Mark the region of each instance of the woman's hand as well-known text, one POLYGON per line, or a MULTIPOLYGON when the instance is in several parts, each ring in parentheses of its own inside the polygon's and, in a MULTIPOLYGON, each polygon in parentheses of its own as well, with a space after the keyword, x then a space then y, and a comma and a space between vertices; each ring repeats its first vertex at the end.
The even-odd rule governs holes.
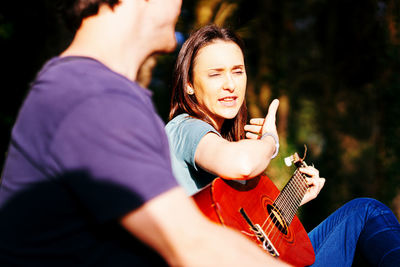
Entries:
POLYGON ((319 177, 319 171, 315 168, 311 166, 308 166, 304 168, 299 168, 299 172, 309 175, 310 177, 305 178, 307 183, 309 186, 302 201, 301 201, 300 205, 302 205, 316 198, 323 187, 325 183, 325 178, 323 178, 319 177))
POLYGON ((246 125, 244 128, 247 133, 246 134, 246 138, 251 139, 259 139, 262 135, 263 134, 267 132, 272 133, 278 136, 276 126, 276 113, 279 105, 279 101, 280 100, 277 99, 273 100, 269 107, 268 113, 265 118, 254 118, 250 120, 250 124, 246 125))

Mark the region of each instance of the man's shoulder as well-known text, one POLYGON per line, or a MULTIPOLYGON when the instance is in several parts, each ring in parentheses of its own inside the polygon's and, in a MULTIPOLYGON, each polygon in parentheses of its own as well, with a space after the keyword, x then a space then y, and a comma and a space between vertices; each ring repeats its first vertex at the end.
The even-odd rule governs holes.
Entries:
POLYGON ((106 98, 113 95, 112 99, 116 100, 131 102, 135 106, 151 106, 151 92, 141 87, 136 83, 113 71, 96 59, 85 57, 69 56, 71 57, 55 57, 48 61, 43 67, 32 84, 30 92, 28 97, 28 101, 35 105, 46 106, 47 109, 53 110, 62 110, 64 106, 65 109, 70 110, 77 106, 81 105, 92 98, 106 98))
MULTIPOLYGON (((57 86, 52 92, 59 90, 66 89, 74 93, 78 93, 77 91, 84 93, 89 93, 93 90, 99 90, 112 89, 121 91, 129 87, 138 88, 139 92, 145 90, 136 83, 129 80, 125 77, 113 71, 96 59, 88 57, 74 56, 70 56, 66 57, 55 57, 49 60, 43 67, 32 84, 33 89, 46 86, 48 87, 57 86)), ((130 92, 128 88, 125 92, 130 92)))
POLYGON ((55 135, 66 127, 76 128, 78 124, 83 125, 88 124, 88 121, 106 124, 106 120, 116 123, 125 119, 130 122, 134 119, 147 122, 146 126, 153 127, 154 108, 151 104, 151 98, 139 90, 136 84, 113 73, 96 61, 83 58, 66 59, 62 58, 54 58, 46 63, 35 79, 20 111, 17 122, 14 127, 13 136, 17 138, 26 139, 26 133, 36 133, 37 142, 46 143, 42 146, 46 148, 55 135))

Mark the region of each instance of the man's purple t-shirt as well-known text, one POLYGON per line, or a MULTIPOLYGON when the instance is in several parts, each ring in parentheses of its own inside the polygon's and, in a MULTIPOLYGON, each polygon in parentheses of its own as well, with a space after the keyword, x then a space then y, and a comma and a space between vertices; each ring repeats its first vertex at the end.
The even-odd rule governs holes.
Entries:
POLYGON ((0 192, 0 262, 33 263, 39 258, 39 265, 65 264, 104 265, 123 262, 128 265, 131 258, 137 263, 146 264, 147 258, 142 259, 148 253, 150 261, 154 259, 151 252, 142 252, 147 249, 123 231, 117 222, 120 217, 137 208, 147 201, 177 185, 171 170, 168 144, 162 121, 156 113, 151 98, 151 92, 111 70, 96 60, 83 57, 57 57, 49 61, 37 76, 24 103, 12 132, 11 143, 3 171, 0 192))

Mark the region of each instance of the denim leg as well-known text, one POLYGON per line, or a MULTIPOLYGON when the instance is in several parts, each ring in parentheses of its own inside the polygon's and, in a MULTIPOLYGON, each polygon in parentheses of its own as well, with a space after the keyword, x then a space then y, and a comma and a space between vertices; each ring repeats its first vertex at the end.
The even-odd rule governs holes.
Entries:
POLYGON ((372 266, 389 267, 395 266, 400 267, 400 226, 398 220, 388 208, 381 203, 377 202, 382 206, 380 213, 380 216, 374 216, 368 220, 360 236, 358 245, 362 253, 372 266))
POLYGON ((310 238, 316 255, 316 262, 311 266, 351 266, 353 261, 355 251, 358 244, 362 252, 370 263, 374 266, 400 266, 400 227, 399 223, 391 210, 377 200, 366 198, 360 198, 348 202, 336 211, 309 233, 310 238))

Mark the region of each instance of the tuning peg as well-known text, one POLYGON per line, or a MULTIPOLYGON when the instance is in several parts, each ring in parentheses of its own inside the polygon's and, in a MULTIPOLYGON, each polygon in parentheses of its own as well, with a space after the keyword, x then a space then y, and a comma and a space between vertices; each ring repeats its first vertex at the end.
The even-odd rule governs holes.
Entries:
POLYGON ((286 166, 289 167, 291 166, 294 161, 294 157, 292 154, 291 156, 285 157, 284 160, 286 166))

